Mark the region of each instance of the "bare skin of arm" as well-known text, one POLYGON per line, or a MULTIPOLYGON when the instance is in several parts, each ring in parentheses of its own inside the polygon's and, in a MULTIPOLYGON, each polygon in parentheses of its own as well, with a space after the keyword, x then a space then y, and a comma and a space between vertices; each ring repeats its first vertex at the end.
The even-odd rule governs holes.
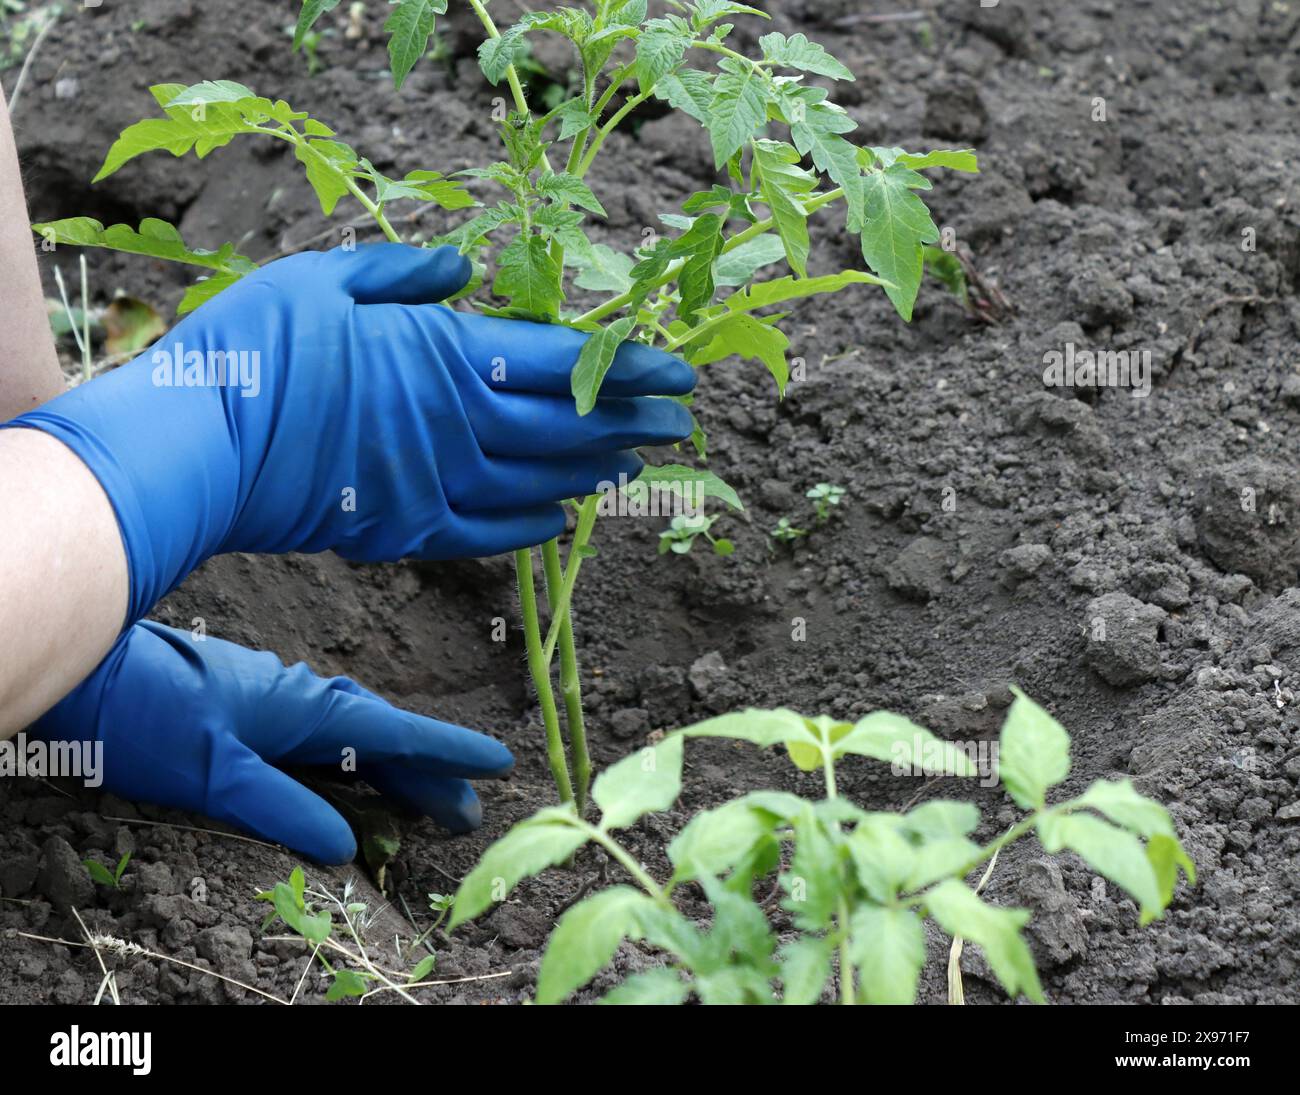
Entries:
MULTIPOLYGON (((119 634, 126 613, 128 580, 125 553, 114 512, 96 478, 68 448, 42 432, 15 429, 0 432, 0 740, 13 735, 60 700, 100 662, 119 634)), ((0 341, 0 422, 31 409, 65 390, 47 319, 7 106, 0 90, 0 306, 5 310, 7 337, 0 341)))

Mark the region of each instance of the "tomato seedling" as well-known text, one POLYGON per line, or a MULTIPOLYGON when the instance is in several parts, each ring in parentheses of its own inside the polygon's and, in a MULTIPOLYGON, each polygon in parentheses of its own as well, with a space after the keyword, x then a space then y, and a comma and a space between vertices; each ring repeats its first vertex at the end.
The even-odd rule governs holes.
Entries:
POLYGON ((877 711, 854 724, 782 710, 738 712, 688 727, 608 768, 596 779, 591 793, 602 817, 593 824, 568 805, 540 810, 490 847, 457 892, 451 928, 480 915, 524 879, 566 860, 587 843, 601 847, 636 884, 603 889, 570 908, 556 923, 539 969, 537 1002, 558 1004, 595 977, 624 940, 642 941, 664 956, 665 966, 633 975, 603 998, 605 1003, 678 1004, 693 996, 705 1004, 816 1003, 835 974, 842 1003, 914 1003, 926 953, 923 920, 930 918, 949 935, 975 941, 1007 994, 1042 1002, 1043 992, 1031 953, 1021 933, 1031 913, 986 903, 967 880, 1009 844, 1033 832, 1047 854, 1071 851, 1133 899, 1142 925, 1163 916, 1182 871, 1193 884, 1196 873, 1163 806, 1139 794, 1129 781, 1094 781, 1081 795, 1048 805, 1048 792, 1067 778, 1070 762, 1068 734, 1046 711, 1018 692, 1000 732, 1000 782, 1025 815, 988 844, 974 842, 980 811, 966 801, 932 800, 900 814, 863 810, 837 793, 836 763, 850 754, 884 761, 914 774, 981 775, 967 753, 896 714, 877 711), (684 743, 698 737, 744 740, 761 747, 782 746, 799 770, 823 773, 824 797, 815 802, 786 792, 756 791, 694 816, 665 849, 673 874, 659 883, 615 834, 650 812, 668 810, 681 793, 684 743), (688 884, 702 890, 713 911, 707 932, 678 910, 673 895, 688 884), (782 943, 754 892, 769 893, 774 874, 794 936, 782 943))
MULTIPOLYGON (((763 365, 783 397, 789 378, 789 337, 781 327, 790 307, 809 297, 878 285, 904 320, 910 320, 924 268, 924 249, 940 235, 919 193, 932 187, 924 172, 942 168, 971 173, 979 170, 972 150, 908 151, 851 142, 856 123, 832 98, 833 85, 855 79, 849 68, 803 34, 762 34, 753 57, 730 45, 734 17, 769 18, 755 6, 719 0, 673 3, 673 13, 650 18, 646 0, 598 0, 585 6, 526 12, 515 24, 499 29, 482 0, 466 0, 485 30, 477 57, 488 83, 507 86, 514 109, 501 125, 502 158, 452 177, 424 168, 390 179, 319 120, 231 81, 156 85, 150 89, 163 115, 129 126, 112 146, 96 181, 150 150, 202 156, 244 134, 290 144, 327 216, 346 198, 358 202, 389 240, 401 241, 388 213, 395 202, 418 201, 476 213, 434 244, 452 243, 474 262, 477 275, 462 295, 482 312, 570 325, 591 334, 572 371, 571 388, 579 413, 590 412, 620 344, 631 338, 681 356, 698 368, 735 356, 763 365), (584 226, 606 208, 588 181, 593 164, 613 134, 653 99, 696 120, 710 145, 718 177, 710 188, 684 196, 679 212, 664 211, 630 251, 591 241, 584 226), (532 37, 545 34, 563 37, 574 49, 579 75, 577 94, 531 108, 521 74, 532 37), (812 272, 809 221, 836 208, 860 248, 865 269, 812 272), (583 311, 567 304, 576 292, 604 298, 583 311), (489 258, 495 267, 488 301, 481 297, 489 258), (466 184, 495 189, 495 198, 479 200, 466 184)), ((593 532, 600 496, 572 500, 577 526, 565 558, 556 539, 540 547, 544 595, 538 598, 534 550, 520 550, 515 559, 528 661, 541 709, 549 765, 561 797, 584 811, 591 777, 571 608, 574 585, 593 532), (564 740, 552 679, 556 650, 569 744, 564 740), (541 600, 550 614, 543 634, 541 600)), ((109 227, 84 216, 33 226, 50 243, 101 246, 187 263, 205 271, 179 306, 188 312, 257 267, 229 243, 214 251, 188 246, 174 227, 158 219, 109 227)), ((386 22, 391 72, 397 89, 427 50, 448 0, 396 0, 386 22)), ((677 466, 647 469, 642 480, 691 486, 738 509, 737 494, 715 476, 677 466)), ((316 24, 339 0, 304 0, 294 46, 305 47, 316 24)), ((706 436, 697 423, 691 440, 700 461, 706 457, 706 436)))

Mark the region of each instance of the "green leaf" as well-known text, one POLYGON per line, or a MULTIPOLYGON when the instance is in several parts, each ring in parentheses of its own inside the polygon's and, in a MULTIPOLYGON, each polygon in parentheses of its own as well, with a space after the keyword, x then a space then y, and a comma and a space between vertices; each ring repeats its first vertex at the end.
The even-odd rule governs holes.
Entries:
POLYGON ((296 51, 300 49, 307 34, 321 15, 332 10, 337 7, 340 0, 304 0, 295 30, 292 49, 296 51))
POLYGON ((82 862, 93 881, 99 884, 113 887, 117 887, 117 881, 112 873, 102 864, 91 857, 82 862))
POLYGON ((968 938, 981 947, 989 964, 1007 992, 1013 998, 1022 992, 1032 1001, 1042 1003, 1044 998, 1030 951, 1019 932, 1030 916, 1028 910, 998 908, 985 903, 967 886, 955 879, 941 883, 926 894, 926 905, 931 915, 950 935, 968 938))
POLYGON ((603 380, 614 361, 617 351, 631 333, 636 323, 636 316, 627 316, 611 323, 590 336, 583 345, 571 375, 571 390, 574 397, 579 415, 586 415, 594 409, 603 380))
POLYGON ((540 966, 537 985, 537 1002, 541 1004, 559 1004, 575 990, 585 984, 610 961, 623 939, 639 935, 638 911, 654 902, 650 897, 628 886, 616 886, 600 892, 572 907, 561 917, 552 933, 540 966))
POLYGON ((709 719, 682 729, 679 733, 684 737, 726 738, 743 740, 762 747, 784 744, 792 740, 803 740, 809 738, 804 716, 788 709, 763 710, 750 708, 709 719))
POLYGON ((257 269, 252 260, 236 253, 232 244, 226 244, 216 251, 188 247, 175 227, 167 222, 154 218, 141 220, 138 230, 122 223, 107 228, 92 218, 79 217, 34 224, 32 230, 51 243, 99 247, 199 266, 210 270, 241 275, 257 269))
POLYGON ((746 65, 738 71, 724 70, 715 80, 706 123, 712 141, 715 157, 715 165, 719 170, 748 142, 766 118, 768 91, 763 76, 746 65))
POLYGON ((128 161, 148 151, 165 150, 178 157, 194 149, 202 156, 212 149, 228 143, 236 134, 254 132, 256 128, 235 110, 214 108, 207 111, 207 117, 201 122, 192 120, 184 109, 175 112, 179 117, 163 119, 147 119, 127 127, 109 149, 104 162, 91 183, 98 182, 114 173, 128 161))
POLYGON ((400 0, 384 24, 384 31, 390 34, 388 50, 395 89, 400 89, 404 80, 415 64, 427 51, 428 41, 434 30, 436 15, 446 14, 448 0, 400 0))
POLYGON ((915 864, 915 847, 899 832, 899 819, 894 815, 871 814, 859 819, 852 832, 847 835, 846 842, 860 882, 875 901, 890 904, 905 887, 915 864))
POLYGON ((1196 881, 1196 872, 1194 864, 1177 839, 1161 834, 1156 834, 1149 839, 1146 849, 1147 856, 1155 873, 1160 890, 1162 905, 1167 906, 1172 899, 1177 883, 1180 868, 1193 885, 1196 881))
POLYGON ((1103 814, 1111 821, 1145 838, 1161 835, 1177 840, 1171 817, 1163 805, 1137 792, 1129 779, 1117 781, 1098 780, 1073 802, 1075 806, 1092 808, 1103 814))
POLYGON ((346 969, 336 969, 326 996, 327 1002, 335 1002, 343 998, 363 996, 367 991, 367 980, 368 974, 360 974, 354 971, 346 969))
POLYGON ((671 73, 683 60, 690 38, 675 25, 664 19, 656 19, 648 23, 637 39, 636 49, 635 70, 640 90, 644 93, 655 87, 661 79, 671 73))
POLYGON ((555 316, 563 298, 560 269, 551 256, 546 241, 537 235, 519 235, 498 255, 498 270, 493 286, 493 293, 510 298, 511 305, 539 317, 555 316))
POLYGON ((187 289, 177 307, 177 315, 184 315, 194 310, 237 282, 243 275, 239 274, 221 273, 201 279, 187 289))
POLYGON ((503 837, 488 848, 476 866, 462 882, 456 894, 448 931, 476 917, 496 901, 503 899, 520 881, 564 860, 587 841, 587 835, 574 824, 575 818, 570 808, 552 807, 541 811, 515 826, 503 837))
POLYGON ((345 143, 322 139, 302 142, 294 146, 295 158, 304 165, 307 178, 317 197, 323 213, 328 217, 332 214, 339 200, 349 193, 348 181, 359 166, 359 160, 354 151, 345 143))
POLYGON ((591 211, 603 217, 607 215, 604 208, 586 183, 576 176, 567 172, 544 175, 537 185, 537 192, 554 201, 563 201, 591 211))
POLYGON ((800 155, 794 147, 780 142, 756 139, 753 143, 754 155, 753 164, 756 182, 762 199, 768 206, 791 267, 800 277, 805 277, 809 249, 808 216, 802 199, 816 187, 816 179, 798 166, 800 155))
POLYGON ((1070 766, 1070 739, 1065 729, 1043 709, 1018 690, 1001 731, 998 762, 1000 778, 1016 803, 1026 810, 1040 809, 1045 805, 1046 790, 1066 779, 1070 766))
POLYGON ((789 374, 786 352, 789 347, 788 337, 774 325, 782 317, 776 316, 761 318, 738 312, 708 331, 709 339, 690 351, 688 360, 694 365, 707 365, 733 355, 761 361, 776 380, 779 392, 783 397, 789 374))
POLYGON ((816 937, 803 937, 781 948, 780 977, 783 985, 782 1004, 796 1006, 809 1006, 819 1002, 824 987, 830 975, 832 945, 827 939, 816 937))
POLYGON ((632 285, 631 273, 634 263, 630 257, 603 244, 589 244, 585 247, 574 248, 568 254, 568 258, 579 271, 574 283, 577 287, 591 291, 601 291, 621 294, 628 291, 632 285))
POLYGON ((765 233, 719 255, 714 265, 714 281, 717 286, 742 286, 752 280, 758 269, 780 261, 785 257, 785 247, 780 237, 772 233, 765 233))
POLYGON ((600 120, 589 111, 586 101, 578 97, 568 101, 558 108, 555 116, 560 122, 559 140, 566 141, 574 137, 583 130, 593 126, 600 120))
POLYGON ((603 1005, 635 1005, 639 1006, 664 1005, 678 1005, 684 1003, 690 992, 690 987, 674 969, 656 969, 633 975, 599 1001, 603 1005))
POLYGON ((908 891, 917 891, 945 877, 961 877, 968 869, 967 865, 977 861, 982 849, 965 836, 932 838, 924 841, 915 851, 912 866, 904 884, 908 891))
POLYGON ((861 906, 850 917, 849 959, 860 972, 862 995, 866 1004, 913 1004, 926 954, 923 926, 919 917, 909 909, 861 906))
POLYGON ((652 747, 646 747, 606 769, 593 783, 591 798, 602 810, 601 828, 606 831, 626 827, 647 813, 669 809, 680 793, 683 752, 683 737, 673 734, 652 747))
POLYGON ((782 33, 771 33, 760 37, 759 42, 765 60, 779 67, 792 68, 830 77, 837 80, 855 81, 854 73, 826 51, 824 47, 807 39, 804 34, 798 33, 788 38, 782 33))
POLYGON ((897 163, 885 169, 870 171, 862 181, 865 222, 861 235, 863 255, 871 269, 891 284, 886 287, 886 292, 901 317, 910 321, 923 270, 922 245, 939 240, 939 233, 925 204, 912 192, 914 188, 928 186, 925 178, 897 163))
POLYGON ((412 170, 400 181, 389 180, 376 172, 375 179, 377 187, 376 200, 383 202, 405 198, 434 202, 442 208, 452 211, 476 206, 475 198, 460 183, 432 170, 412 170))
POLYGON ((669 859, 676 868, 675 877, 684 880, 705 876, 720 877, 744 859, 757 844, 772 837, 773 816, 757 808, 748 796, 728 802, 719 807, 698 813, 670 844, 667 850, 669 859))
POLYGON ((737 312, 750 312, 762 307, 826 293, 833 293, 855 284, 884 285, 881 279, 861 271, 846 270, 838 274, 798 278, 788 276, 754 284, 728 297, 725 303, 728 309, 737 312))
POLYGON ((966 777, 978 775, 978 770, 963 750, 936 737, 927 730, 896 714, 878 710, 859 720, 848 733, 834 744, 833 758, 849 754, 868 756, 913 771, 935 772, 966 777))
POLYGON ((781 875, 780 882, 787 895, 782 907, 792 913, 796 926, 806 931, 818 931, 828 928, 838 902, 844 896, 839 867, 839 849, 827 829, 809 806, 805 805, 804 809, 792 819, 795 836, 794 850, 787 870, 781 875))
POLYGON ((683 257, 685 261, 677 276, 679 297, 676 314, 691 327, 698 323, 695 313, 711 303, 715 289, 713 278, 713 265, 723 246, 722 231, 725 225, 724 216, 714 213, 706 213, 696 218, 682 235, 671 241, 666 253, 669 258, 683 257))
POLYGON ((665 101, 674 108, 682 111, 703 125, 707 124, 710 107, 714 98, 713 79, 708 73, 693 69, 682 69, 676 72, 660 77, 656 82, 654 92, 656 97, 665 101))
MULTIPOLYGON (((277 882, 271 892, 271 900, 278 915, 290 928, 315 945, 320 945, 330 934, 332 925, 329 912, 323 911, 313 914, 305 909, 300 888, 289 883, 277 882)), ((299 874, 301 868, 294 868, 299 874)))
POLYGON ((436 955, 430 954, 421 959, 411 971, 408 977, 407 984, 410 985, 421 981, 426 977, 434 970, 436 963, 436 955))
POLYGON ((941 167, 966 173, 979 173, 977 156, 974 149, 962 150, 935 150, 922 154, 912 154, 897 150, 896 162, 915 171, 936 167, 941 167))
POLYGON ((1048 814, 1041 815, 1036 826, 1040 841, 1049 853, 1055 853, 1066 847, 1077 853, 1096 871, 1129 893, 1139 905, 1143 925, 1161 916, 1164 908, 1160 885, 1154 867, 1140 841, 1130 833, 1089 814, 1048 814))
POLYGON ((733 509, 740 510, 744 508, 736 491, 711 471, 696 469, 681 465, 646 466, 634 482, 656 486, 662 490, 669 490, 681 497, 690 499, 715 497, 723 501, 733 509))
POLYGON ((498 85, 505 76, 508 69, 525 54, 527 46, 522 29, 518 26, 507 29, 499 38, 488 38, 479 46, 478 53, 480 67, 484 75, 493 86, 498 85))
POLYGON ((919 836, 929 838, 959 837, 968 835, 978 826, 980 815, 978 808, 973 803, 945 800, 932 800, 913 809, 903 816, 902 821, 909 831, 919 836))

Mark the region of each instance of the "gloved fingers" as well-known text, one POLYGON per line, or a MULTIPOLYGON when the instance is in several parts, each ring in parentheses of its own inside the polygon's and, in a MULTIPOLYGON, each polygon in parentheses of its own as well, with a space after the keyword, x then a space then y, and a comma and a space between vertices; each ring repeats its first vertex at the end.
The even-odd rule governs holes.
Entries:
POLYGON ((435 534, 415 557, 428 560, 455 558, 483 557, 535 546, 560 535, 566 528, 564 508, 558 504, 549 504, 529 509, 512 509, 467 511, 456 514, 456 531, 450 538, 444 533, 435 534))
POLYGON ((483 407, 478 401, 467 401, 467 409, 480 450, 491 456, 548 457, 591 455, 674 443, 689 437, 693 427, 692 416, 685 406, 671 399, 647 397, 631 399, 601 398, 589 415, 579 416, 572 397, 503 392, 494 393, 483 407))
POLYGON ((371 786, 402 808, 431 818, 438 824, 453 833, 464 833, 478 828, 482 820, 482 804, 470 784, 464 779, 434 775, 398 764, 380 764, 362 768, 360 774, 371 786))
POLYGON ((589 456, 529 460, 509 457, 489 457, 478 470, 474 482, 445 484, 448 500, 458 511, 467 512, 515 507, 533 507, 593 494, 602 483, 618 484, 621 475, 630 481, 638 476, 645 463, 633 451, 589 456))
POLYGON ((283 845, 324 864, 343 864, 351 861, 356 855, 355 836, 343 817, 322 798, 283 772, 265 762, 250 749, 242 748, 221 756, 220 781, 209 789, 207 812, 213 817, 283 845))
MULTIPOLYGON (((459 313, 454 316, 459 343, 471 366, 492 389, 565 395, 571 392, 570 375, 589 334, 567 327, 494 317, 459 313)), ((620 346, 602 384, 600 396, 682 395, 690 392, 696 383, 695 371, 681 359, 641 343, 625 342, 620 346)), ((446 315, 430 318, 445 321, 446 315)))
POLYGON ((511 771, 514 761, 508 749, 494 739, 466 728, 404 711, 372 695, 360 695, 332 683, 323 693, 323 710, 316 726, 307 737, 282 758, 291 763, 338 766, 345 757, 354 757, 359 765, 368 762, 399 761, 429 773, 469 778, 498 777, 511 771))
POLYGON ((456 293, 468 283, 472 269, 470 261, 451 246, 430 249, 388 242, 363 245, 351 253, 337 249, 331 253, 341 265, 344 287, 358 304, 394 304, 417 305, 441 301, 456 293))

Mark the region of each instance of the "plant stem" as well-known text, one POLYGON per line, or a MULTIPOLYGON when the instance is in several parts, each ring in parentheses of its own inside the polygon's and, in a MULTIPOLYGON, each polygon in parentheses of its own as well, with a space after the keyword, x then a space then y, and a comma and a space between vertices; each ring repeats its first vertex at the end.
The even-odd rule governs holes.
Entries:
MULTIPOLYGON (((512 63, 506 69, 506 77, 517 111, 525 116, 530 113, 525 93, 516 68, 512 63)), ((484 5, 483 0, 469 0, 470 6, 474 10, 490 39, 497 39, 501 37, 500 32, 484 5)), ((541 160, 549 172, 551 167, 544 151, 541 160)))
MULTIPOLYGON (((561 693, 564 699, 575 785, 575 802, 579 818, 585 816, 591 773, 591 764, 586 735, 581 689, 572 621, 571 605, 562 622, 559 639, 561 693)), ((563 583, 563 575, 557 538, 543 544, 541 549, 549 603, 553 619, 563 583)))
MULTIPOLYGON (((849 929, 849 912, 846 898, 842 895, 837 898, 837 911, 836 916, 840 937, 838 948, 841 992, 841 1003, 847 1005, 855 1005, 854 969, 850 954, 849 929)), ((827 800, 835 800, 838 796, 832 749, 827 745, 822 748, 823 769, 827 800)), ((835 828, 840 829, 839 822, 834 822, 835 828)))
POLYGON ((549 661, 542 653, 538 612, 532 565, 532 549, 524 548, 515 551, 516 573, 523 619, 529 670, 538 694, 546 735, 548 762, 562 803, 573 801, 574 796, 549 670, 549 661))
POLYGON ((610 854, 637 882, 650 896, 666 905, 670 904, 666 893, 641 866, 634 857, 604 830, 585 822, 579 821, 580 825, 590 836, 596 842, 606 849, 610 854))
POLYGON ((631 97, 624 104, 597 132, 576 173, 580 177, 584 176, 591 166, 601 146, 607 137, 622 121, 629 113, 651 96, 652 92, 648 90, 631 97))
POLYGON ((562 625, 568 616, 573 590, 583 557, 582 548, 586 546, 596 519, 600 494, 585 497, 579 508, 577 524, 559 596, 552 608, 552 617, 542 653, 548 667, 552 658, 562 625))

